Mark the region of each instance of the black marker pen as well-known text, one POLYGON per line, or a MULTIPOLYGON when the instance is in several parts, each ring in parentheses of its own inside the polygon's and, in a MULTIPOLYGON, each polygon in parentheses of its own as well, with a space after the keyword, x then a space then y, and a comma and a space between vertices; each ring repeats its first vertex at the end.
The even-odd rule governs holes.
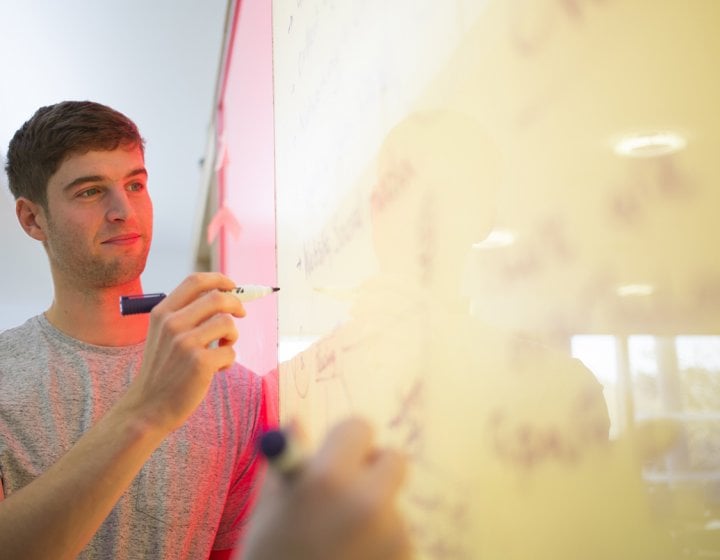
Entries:
MULTIPOLYGON (((120 301, 120 311, 121 315, 126 315, 148 313, 167 296, 163 293, 153 293, 151 294, 144 294, 121 296, 120 301)), ((260 298, 275 292, 279 291, 280 288, 260 285, 246 285, 237 287, 225 292, 234 295, 243 302, 249 301, 260 298)))

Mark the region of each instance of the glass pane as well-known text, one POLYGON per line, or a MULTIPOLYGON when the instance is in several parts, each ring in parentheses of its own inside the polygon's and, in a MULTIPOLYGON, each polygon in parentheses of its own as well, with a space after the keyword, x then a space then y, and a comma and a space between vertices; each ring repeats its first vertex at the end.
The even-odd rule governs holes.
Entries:
POLYGON ((352 413, 368 416, 376 426, 378 442, 403 448, 412 465, 402 500, 420 558, 664 559, 720 557, 720 493, 718 489, 717 384, 720 326, 720 219, 720 110, 720 4, 714 0, 495 0, 330 2, 274 2, 274 46, 279 303, 280 340, 314 340, 283 359, 280 366, 281 414, 302 418, 313 438, 319 439, 331 424, 352 413))

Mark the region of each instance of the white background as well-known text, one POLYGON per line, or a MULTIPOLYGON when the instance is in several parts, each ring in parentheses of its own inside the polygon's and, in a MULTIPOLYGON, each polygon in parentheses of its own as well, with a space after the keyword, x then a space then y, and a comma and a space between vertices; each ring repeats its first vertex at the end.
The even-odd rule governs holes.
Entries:
POLYGON ((52 299, 52 286, 43 248, 21 231, 14 214, 14 202, 7 188, 4 160, 8 142, 16 130, 41 106, 68 99, 88 99, 107 104, 126 114, 137 123, 146 141, 146 162, 150 176, 149 185, 155 208, 155 236, 147 268, 143 278, 145 291, 170 291, 191 271, 201 203, 201 166, 214 107, 214 97, 225 23, 227 0, 126 0, 122 2, 107 0, 0 0, 0 157, 4 165, 0 177, 0 305, 0 329, 10 327, 47 308, 52 299))

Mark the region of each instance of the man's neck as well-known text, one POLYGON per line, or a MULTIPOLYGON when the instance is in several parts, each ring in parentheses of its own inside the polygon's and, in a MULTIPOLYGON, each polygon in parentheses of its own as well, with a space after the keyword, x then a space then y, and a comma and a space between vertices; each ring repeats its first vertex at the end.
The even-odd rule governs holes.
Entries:
POLYGON ((55 285, 55 299, 45 314, 48 321, 60 331, 78 340, 91 344, 102 346, 126 346, 142 342, 146 337, 149 319, 147 314, 124 316, 120 315, 119 304, 119 296, 143 293, 139 280, 129 284, 100 289, 80 291, 55 285))

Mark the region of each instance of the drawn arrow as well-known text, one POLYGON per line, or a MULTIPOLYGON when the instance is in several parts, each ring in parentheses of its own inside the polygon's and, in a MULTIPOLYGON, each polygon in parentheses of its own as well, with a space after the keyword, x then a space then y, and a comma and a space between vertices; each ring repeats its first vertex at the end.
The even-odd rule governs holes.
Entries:
POLYGON ((213 217, 207 228, 207 240, 208 244, 212 244, 222 229, 225 228, 233 238, 237 240, 240 236, 242 229, 240 224, 230 209, 226 206, 222 206, 213 217))

